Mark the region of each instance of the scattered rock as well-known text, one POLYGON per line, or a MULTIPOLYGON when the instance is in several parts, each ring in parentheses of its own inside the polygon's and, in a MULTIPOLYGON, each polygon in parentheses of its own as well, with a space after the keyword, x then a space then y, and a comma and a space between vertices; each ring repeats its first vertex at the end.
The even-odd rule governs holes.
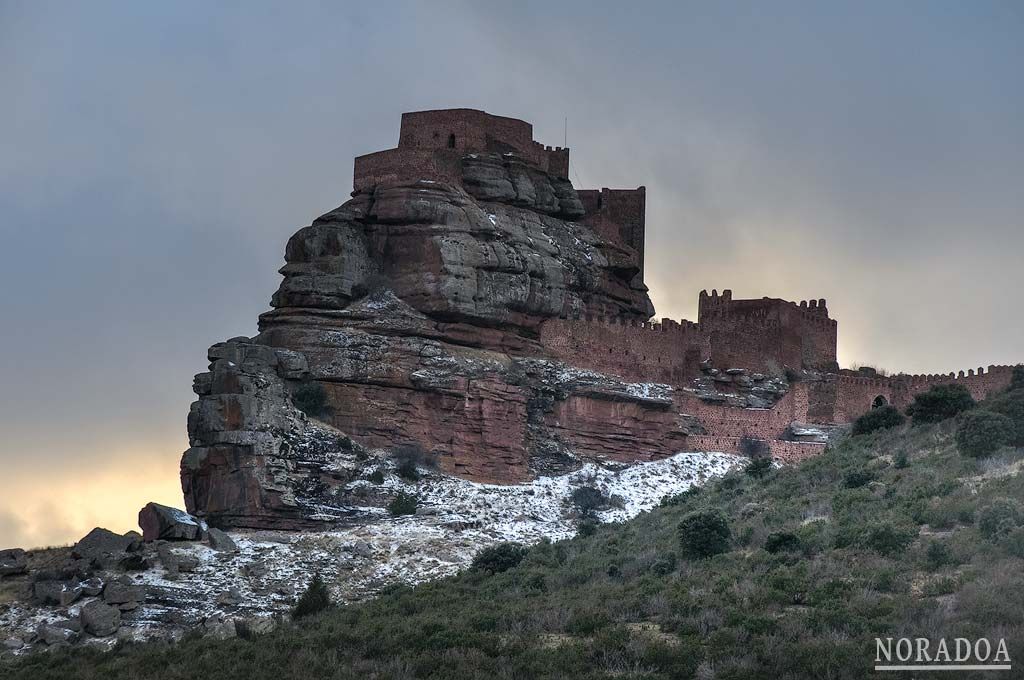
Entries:
POLYGON ((365 541, 360 540, 346 545, 345 550, 361 557, 371 557, 373 553, 371 545, 365 541))
POLYGON ((23 647, 25 643, 21 640, 17 638, 12 637, 4 640, 0 643, 5 650, 11 651, 15 651, 19 650, 23 647))
POLYGON ((70 629, 49 624, 44 623, 39 625, 36 631, 36 638, 49 646, 65 644, 71 644, 78 641, 79 633, 70 629))
POLYGON ((12 549, 0 550, 0 577, 18 575, 27 573, 28 567, 28 560, 27 555, 23 549, 17 548, 12 549))
POLYGON ((225 532, 216 528, 211 528, 208 530, 207 541, 210 547, 219 552, 238 552, 238 547, 234 540, 225 532))
POLYGON ((270 616, 258 616, 234 622, 236 630, 240 636, 243 630, 248 634, 253 635, 262 635, 273 631, 277 625, 277 620, 270 616))
POLYGON ((97 577, 93 577, 81 583, 82 591, 83 595, 88 596, 98 596, 102 593, 104 585, 103 580, 97 577))
POLYGON ((73 547, 71 554, 73 558, 83 559, 101 568, 105 568, 116 564, 125 557, 125 553, 137 547, 137 534, 132 533, 120 535, 103 528, 97 527, 92 530, 73 547))
POLYGON ((225 618, 219 615, 208 618, 203 625, 207 635, 219 639, 226 639, 237 636, 237 632, 234 620, 225 618))
POLYGON ((83 593, 83 588, 78 584, 64 584, 59 597, 59 603, 61 607, 66 607, 78 600, 83 593))
POLYGON ((80 618, 84 631, 96 637, 104 637, 114 634, 121 625, 121 613, 118 608, 96 600, 84 605, 80 611, 80 618))
POLYGON ((190 515, 185 511, 151 502, 142 508, 139 513, 139 525, 143 530, 143 540, 148 542, 160 539, 165 540, 198 540, 206 527, 201 521, 190 515))
POLYGON ((103 601, 109 604, 121 604, 144 601, 146 590, 144 586, 133 584, 125 579, 120 579, 107 584, 103 591, 103 601))
POLYGON ((39 603, 43 604, 60 605, 64 588, 64 584, 55 580, 47 580, 43 581, 37 581, 33 586, 33 596, 39 603))
POLYGON ((237 588, 232 588, 227 591, 222 592, 217 598, 217 604, 236 606, 243 602, 243 596, 237 588))

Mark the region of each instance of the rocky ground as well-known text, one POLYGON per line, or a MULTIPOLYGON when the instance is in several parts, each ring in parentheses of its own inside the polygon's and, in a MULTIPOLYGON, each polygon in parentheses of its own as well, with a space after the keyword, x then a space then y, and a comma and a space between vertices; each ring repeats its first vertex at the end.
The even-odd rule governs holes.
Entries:
POLYGON ((654 462, 629 465, 587 463, 567 475, 542 477, 521 485, 493 485, 470 482, 420 465, 414 474, 383 452, 371 452, 369 459, 356 462, 361 474, 346 486, 352 498, 365 498, 365 505, 354 508, 344 525, 321 531, 216 530, 180 511, 150 504, 139 516, 145 535, 132 532, 123 536, 97 528, 73 547, 32 552, 6 551, 0 554, 0 640, 7 655, 73 644, 108 647, 123 639, 178 638, 192 629, 214 636, 233 636, 243 629, 262 630, 272 627, 286 614, 314 574, 321 573, 339 602, 362 600, 397 582, 415 583, 448 575, 466 567, 480 548, 505 540, 532 543, 545 539, 557 540, 574 536, 580 515, 570 496, 581 486, 598 489, 605 500, 594 515, 602 522, 624 521, 655 506, 665 495, 674 494, 728 471, 742 459, 718 453, 682 454, 654 462), (415 514, 393 517, 381 502, 404 494, 417 499, 415 514))

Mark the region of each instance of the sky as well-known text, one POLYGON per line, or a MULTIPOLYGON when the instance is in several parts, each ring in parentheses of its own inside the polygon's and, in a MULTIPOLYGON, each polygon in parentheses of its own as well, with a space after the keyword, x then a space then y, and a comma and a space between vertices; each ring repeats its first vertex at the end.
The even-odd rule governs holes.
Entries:
POLYGON ((178 475, 193 375, 206 369, 206 347, 229 337, 252 334, 278 283, 285 242, 294 231, 348 199, 353 156, 395 146, 402 111, 468 106, 531 121, 539 142, 572 147, 572 178, 579 188, 647 186, 647 282, 660 317, 695 319, 699 290, 732 288, 736 297, 826 298, 839 326, 839 361, 907 372, 945 372, 1024 360, 1024 315, 1016 295, 1024 288, 1024 5, 1018 2, 594 2, 174 2, 0 2, 0 412, 0 548, 71 543, 98 524, 121 532, 135 527, 137 510, 149 500, 182 506, 178 475))

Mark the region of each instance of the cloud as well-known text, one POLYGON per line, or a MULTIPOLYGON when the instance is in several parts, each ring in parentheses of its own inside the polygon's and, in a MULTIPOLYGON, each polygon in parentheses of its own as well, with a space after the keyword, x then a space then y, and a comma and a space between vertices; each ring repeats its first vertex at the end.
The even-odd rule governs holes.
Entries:
POLYGON ((206 347, 229 336, 251 334, 277 283, 284 245, 292 232, 348 198, 353 156, 395 145, 401 111, 464 105, 531 120, 540 141, 560 145, 566 117, 575 178, 588 186, 648 186, 648 281, 660 316, 694 318, 700 288, 732 288, 737 296, 825 297, 840 326, 840 358, 914 372, 943 372, 1022 359, 1024 317, 1007 311, 1023 285, 1024 195, 1017 186, 1024 171, 1023 11, 1014 3, 927 4, 645 3, 637 6, 585 3, 306 5, 205 3, 56 5, 12 2, 0 9, 0 216, 6 259, 0 270, 0 376, 0 467, 22 471, 0 480, 11 536, 31 543, 74 540, 91 521, 129 528, 146 492, 180 505, 176 472, 193 374, 204 369, 206 347), (40 504, 57 493, 69 494, 48 510, 40 504), (140 465, 150 477, 117 473, 140 465))

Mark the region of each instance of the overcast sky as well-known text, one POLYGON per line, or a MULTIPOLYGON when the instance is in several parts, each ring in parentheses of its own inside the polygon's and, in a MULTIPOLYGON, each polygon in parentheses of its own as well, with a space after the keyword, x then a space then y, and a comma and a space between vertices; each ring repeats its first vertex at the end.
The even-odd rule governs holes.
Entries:
POLYGON ((732 288, 736 297, 826 298, 839 326, 841 364, 874 364, 894 371, 943 372, 1024 359, 1024 316, 1019 296, 1024 283, 1024 5, 1018 2, 553 3, 261 3, 0 2, 0 291, 0 547, 72 542, 98 523, 122 531, 135 527, 136 510, 150 499, 182 506, 177 473, 193 374, 206 369, 205 350, 212 342, 253 333, 277 283, 286 239, 297 229, 349 197, 353 156, 396 145, 401 111, 469 106, 532 121, 538 141, 562 145, 564 117, 578 186, 648 187, 647 278, 659 316, 695 319, 698 290, 732 288))

